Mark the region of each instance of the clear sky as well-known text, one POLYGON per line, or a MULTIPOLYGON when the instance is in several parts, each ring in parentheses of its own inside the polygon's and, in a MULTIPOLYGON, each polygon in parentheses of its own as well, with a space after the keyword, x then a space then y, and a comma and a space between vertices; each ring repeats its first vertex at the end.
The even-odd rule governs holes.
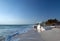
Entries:
POLYGON ((56 18, 60 20, 60 1, 58 0, 0 0, 0 24, 29 24, 39 22, 44 21, 51 18, 56 18))

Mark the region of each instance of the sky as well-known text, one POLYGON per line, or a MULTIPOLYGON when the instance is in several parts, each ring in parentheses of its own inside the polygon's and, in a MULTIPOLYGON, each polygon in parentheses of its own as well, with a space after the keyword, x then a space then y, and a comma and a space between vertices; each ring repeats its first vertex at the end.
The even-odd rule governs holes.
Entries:
POLYGON ((52 19, 56 18, 56 19, 60 20, 60 1, 58 0, 0 0, 0 24, 33 24, 37 22, 41 22, 52 18, 52 19))

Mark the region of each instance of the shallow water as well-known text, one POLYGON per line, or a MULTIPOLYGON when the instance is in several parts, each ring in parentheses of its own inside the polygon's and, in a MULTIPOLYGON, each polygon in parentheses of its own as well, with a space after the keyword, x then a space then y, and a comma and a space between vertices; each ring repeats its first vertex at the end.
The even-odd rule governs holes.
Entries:
MULTIPOLYGON (((32 25, 0 25, 0 36, 2 36, 5 37, 5 41, 11 41, 12 39, 11 38, 14 37, 15 35, 21 34, 26 32, 32 28, 32 25)), ((13 39, 13 41, 15 41, 15 40, 18 41, 19 39, 18 38, 17 39, 13 39)), ((0 37, 0 38, 2 38, 0 37)))

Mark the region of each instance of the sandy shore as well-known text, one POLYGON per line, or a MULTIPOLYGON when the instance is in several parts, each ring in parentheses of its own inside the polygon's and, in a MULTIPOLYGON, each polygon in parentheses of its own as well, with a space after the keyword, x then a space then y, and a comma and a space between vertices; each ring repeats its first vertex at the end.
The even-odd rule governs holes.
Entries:
MULTIPOLYGON (((19 35, 15 36, 13 39, 15 38, 16 40, 18 37, 18 41, 60 41, 60 29, 54 28, 54 29, 42 32, 38 33, 37 31, 33 30, 33 29, 29 31, 26 33, 19 35)), ((13 41, 13 40, 12 39, 12 41, 13 41)))
MULTIPOLYGON (((26 33, 15 36, 13 39, 17 39, 18 37, 18 41, 43 41, 43 39, 41 37, 40 33, 39 33, 36 31, 32 29, 33 30, 31 30, 26 33)), ((12 41, 13 41, 13 40, 12 39, 12 41)))
POLYGON ((54 28, 54 29, 42 32, 40 33, 42 34, 40 34, 45 41, 60 41, 60 29, 56 28, 54 28))

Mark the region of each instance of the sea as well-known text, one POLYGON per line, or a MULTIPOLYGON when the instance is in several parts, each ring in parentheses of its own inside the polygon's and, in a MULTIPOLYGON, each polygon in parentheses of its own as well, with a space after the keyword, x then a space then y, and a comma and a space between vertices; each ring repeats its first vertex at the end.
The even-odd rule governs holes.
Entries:
MULTIPOLYGON (((29 32, 27 31, 32 29, 32 25, 30 24, 26 24, 28 25, 0 25, 0 41, 12 41, 12 37, 14 37, 16 35, 22 34, 27 32, 29 32)), ((13 41, 19 41, 18 37, 17 39, 13 39, 13 41)))

